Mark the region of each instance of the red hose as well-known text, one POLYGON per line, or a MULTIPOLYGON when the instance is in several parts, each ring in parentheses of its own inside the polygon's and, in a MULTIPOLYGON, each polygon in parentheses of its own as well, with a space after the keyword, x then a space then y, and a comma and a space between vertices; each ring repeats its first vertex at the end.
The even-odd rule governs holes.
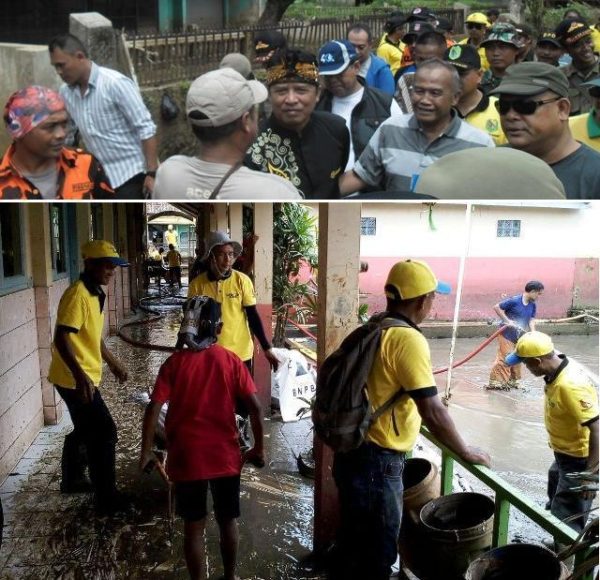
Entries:
MULTIPOLYGON (((454 363, 452 366, 453 369, 458 367, 467 362, 482 350, 489 344, 504 330, 505 330, 505 326, 503 325, 489 337, 483 342, 473 351, 464 358, 459 361, 454 363)), ((433 371, 433 374, 440 374, 448 371, 450 367, 446 367, 433 371)))

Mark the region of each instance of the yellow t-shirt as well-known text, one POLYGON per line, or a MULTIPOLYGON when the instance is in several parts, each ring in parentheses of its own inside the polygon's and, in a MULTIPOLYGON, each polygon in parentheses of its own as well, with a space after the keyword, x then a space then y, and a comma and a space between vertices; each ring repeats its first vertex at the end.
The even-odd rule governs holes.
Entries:
MULTIPOLYGON (((489 70, 490 66, 485 53, 485 48, 480 46, 476 49, 480 57, 481 65, 481 69, 485 71, 489 70)), ((466 45, 470 42, 468 37, 458 42, 458 44, 466 45)))
MULTIPOLYGON (((488 104, 486 108, 482 110, 475 110, 468 114, 464 119, 469 124, 489 134, 492 138, 497 146, 507 143, 507 139, 502 129, 500 121, 500 116, 494 104, 498 99, 492 96, 488 98, 488 104)), ((486 98, 484 95, 484 102, 486 98)))
POLYGON ((404 44, 400 42, 396 45, 386 40, 387 36, 388 35, 384 34, 377 49, 376 55, 384 60, 389 64, 392 74, 395 75, 398 70, 402 65, 402 61, 404 48, 404 44))
POLYGON ((253 343, 244 307, 256 305, 256 295, 250 278, 241 272, 233 270, 231 276, 225 280, 211 281, 208 277, 208 272, 204 272, 193 279, 188 288, 188 297, 199 295, 204 295, 212 298, 221 304, 223 328, 218 338, 218 344, 238 355, 243 362, 253 357, 253 343))
POLYGON ((166 255, 169 267, 176 267, 181 266, 181 254, 175 250, 170 250, 166 255))
MULTIPOLYGON (((83 281, 79 280, 69 287, 62 296, 58 308, 56 325, 76 329, 69 336, 76 361, 96 387, 100 384, 102 373, 101 343, 104 318, 104 312, 100 312, 100 303, 99 296, 91 293, 86 287, 83 281)), ((54 346, 53 347, 48 379, 52 383, 65 388, 75 388, 76 384, 73 375, 54 346)))
POLYGON ((589 117, 591 113, 585 113, 583 114, 569 117, 569 125, 573 138, 600 152, 600 125, 590 122, 589 117), (593 134, 590 134, 590 123, 592 127, 593 134))
MULTIPOLYGON (((416 328, 394 327, 384 331, 379 349, 375 357, 367 382, 367 393, 374 410, 386 402, 401 387, 406 391, 423 390, 422 396, 435 395, 437 390, 432 372, 429 346, 424 336, 416 328)), ((413 448, 421 426, 421 418, 413 398, 407 394, 402 396, 394 406, 375 421, 368 431, 366 439, 384 448, 406 452, 413 448)))
POLYGON ((549 438, 549 446, 555 451, 576 457, 586 458, 589 453, 589 429, 583 425, 598 416, 598 395, 592 381, 577 365, 570 361, 553 380, 545 386, 545 424, 549 438))

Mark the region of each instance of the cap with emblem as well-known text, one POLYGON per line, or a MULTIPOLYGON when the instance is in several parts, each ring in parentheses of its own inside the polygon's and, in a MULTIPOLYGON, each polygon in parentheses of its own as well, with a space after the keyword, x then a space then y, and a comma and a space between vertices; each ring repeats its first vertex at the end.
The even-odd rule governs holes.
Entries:
POLYGON ((476 48, 468 44, 457 44, 446 49, 444 56, 444 60, 455 66, 456 68, 464 70, 470 69, 479 70, 481 67, 481 58, 476 48))
POLYGON ((543 31, 540 35, 537 40, 537 45, 544 44, 544 43, 551 44, 559 48, 563 48, 562 47, 554 31, 543 31))
POLYGON ((326 43, 320 48, 318 56, 318 66, 320 75, 337 75, 343 72, 353 63, 357 61, 358 57, 356 50, 353 44, 346 40, 335 40, 326 43))
POLYGON ((575 44, 581 39, 592 35, 592 31, 585 23, 571 19, 567 19, 558 24, 555 30, 556 36, 562 45, 567 48, 575 44))

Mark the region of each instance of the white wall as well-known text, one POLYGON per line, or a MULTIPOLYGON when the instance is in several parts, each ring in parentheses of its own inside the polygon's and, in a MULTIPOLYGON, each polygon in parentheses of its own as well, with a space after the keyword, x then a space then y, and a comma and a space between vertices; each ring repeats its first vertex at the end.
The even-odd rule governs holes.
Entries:
MULTIPOLYGON (((582 204, 582 209, 563 209, 539 207, 518 207, 475 206, 473 210, 469 255, 475 257, 497 256, 502 257, 524 256, 535 257, 586 257, 600 255, 600 239, 597 230, 600 223, 600 204, 582 204), (496 233, 498 219, 511 220, 521 220, 521 238, 497 238, 496 233)), ((422 256, 439 257, 461 256, 464 250, 466 209, 465 205, 449 205, 417 203, 373 203, 362 205, 362 216, 377 218, 377 236, 361 236, 361 256, 372 257, 386 257, 414 253, 422 256), (432 222, 435 230, 431 228, 429 221, 429 210, 432 206, 432 222)))

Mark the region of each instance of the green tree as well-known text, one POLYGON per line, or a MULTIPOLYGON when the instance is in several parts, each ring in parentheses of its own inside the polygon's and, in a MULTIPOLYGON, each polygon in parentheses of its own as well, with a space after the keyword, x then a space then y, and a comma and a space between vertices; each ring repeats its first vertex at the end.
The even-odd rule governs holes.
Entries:
POLYGON ((285 336, 285 330, 290 313, 290 309, 294 308, 297 313, 301 311, 301 300, 312 293, 307 283, 302 283, 297 279, 300 269, 305 262, 311 269, 317 266, 317 236, 316 219, 307 207, 299 204, 286 203, 274 205, 274 220, 273 243, 274 254, 273 263, 273 306, 276 316, 276 322, 273 342, 275 346, 282 346, 285 336))

